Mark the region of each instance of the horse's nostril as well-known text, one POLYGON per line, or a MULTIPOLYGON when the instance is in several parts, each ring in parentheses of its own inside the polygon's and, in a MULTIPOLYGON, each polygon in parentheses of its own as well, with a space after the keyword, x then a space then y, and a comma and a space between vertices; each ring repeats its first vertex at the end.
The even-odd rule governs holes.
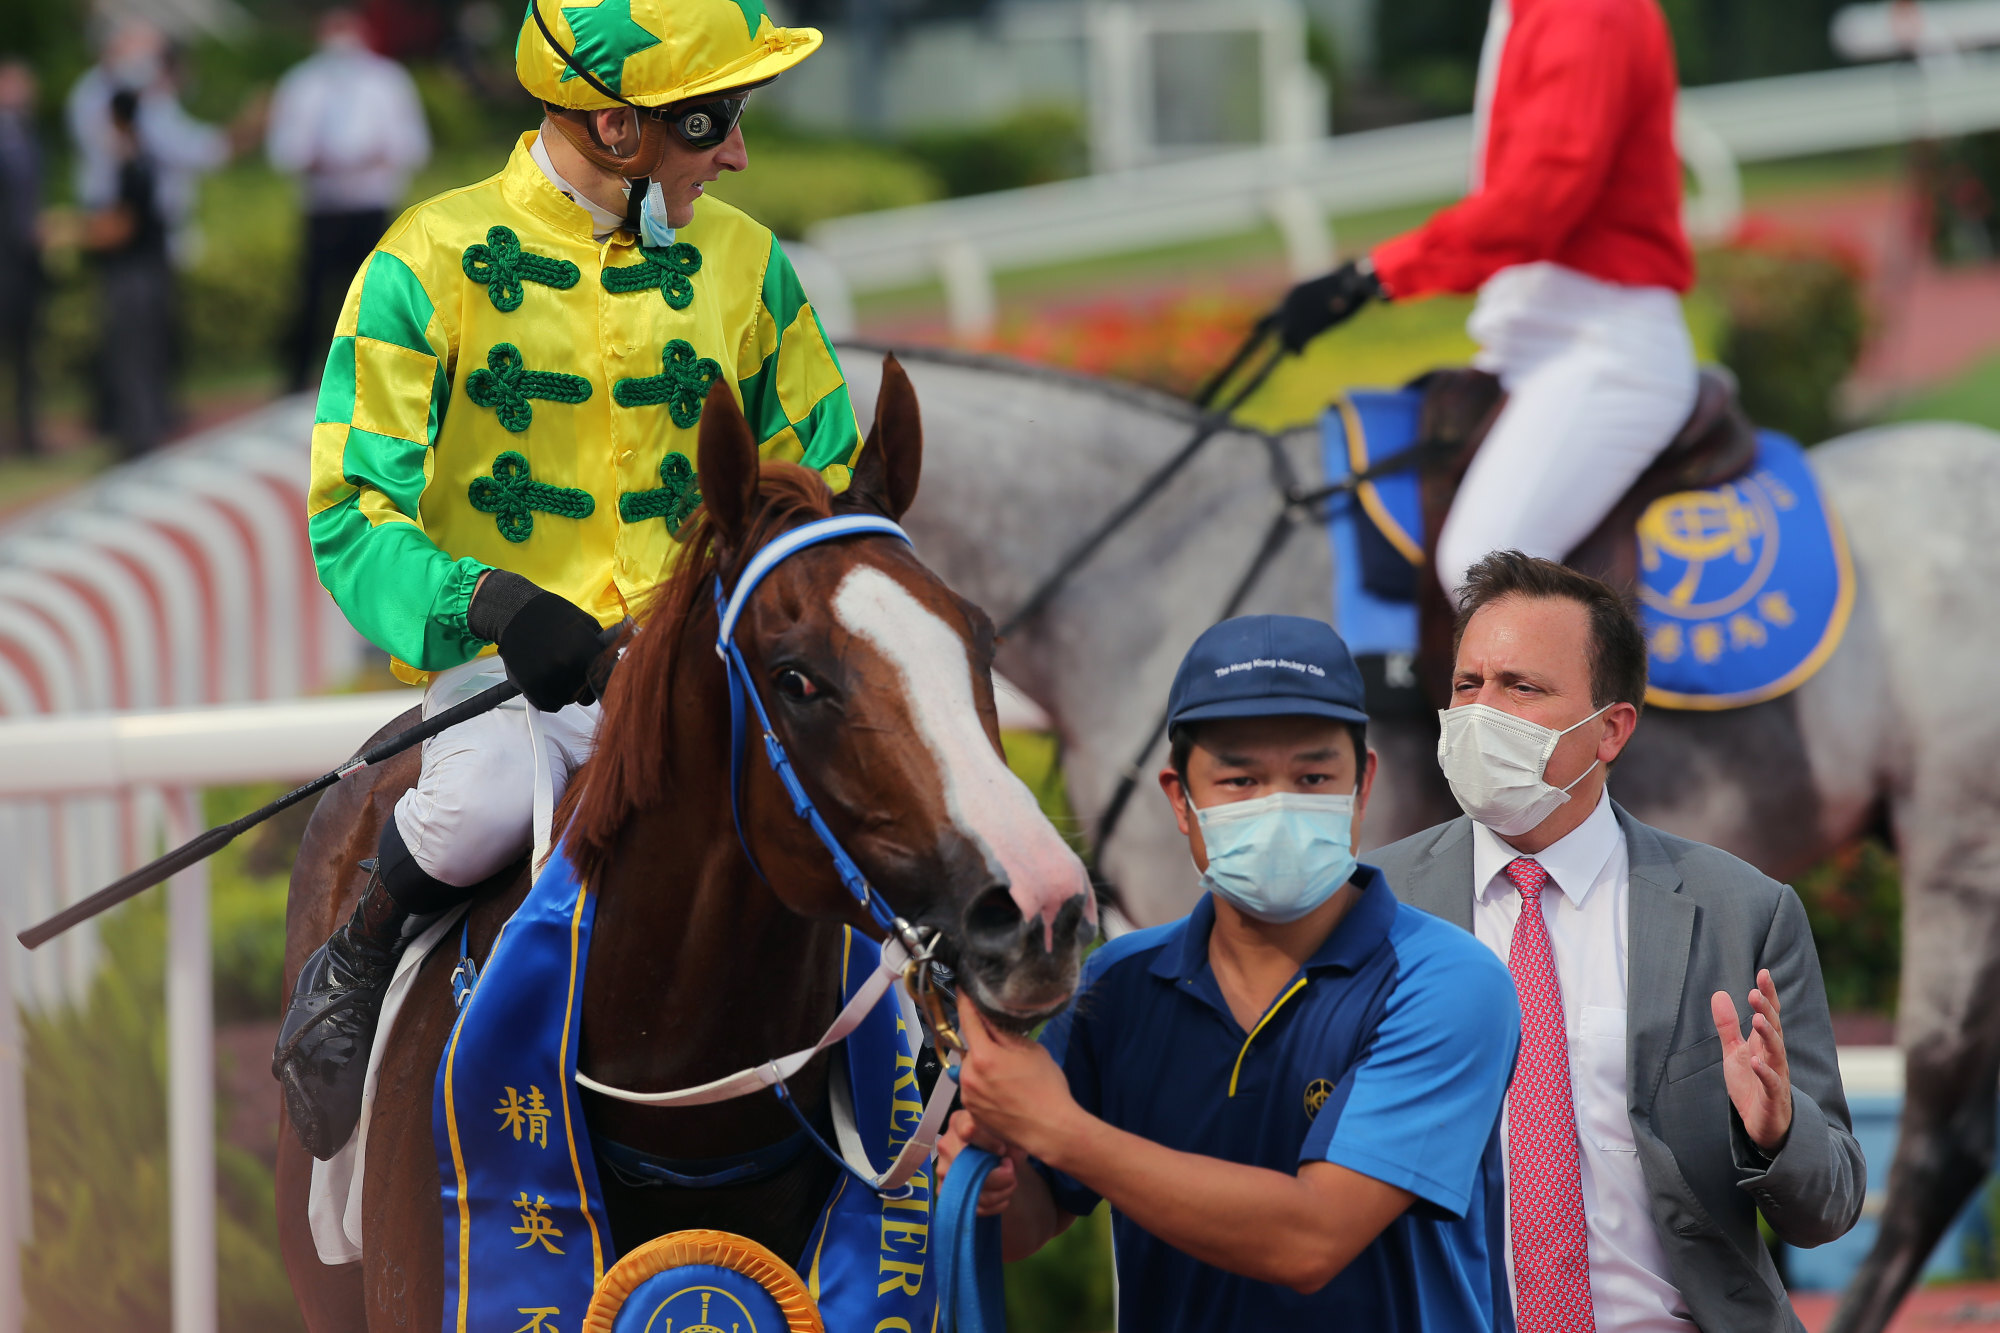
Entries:
POLYGON ((966 937, 993 946, 1009 945, 1021 929, 1022 917, 1018 906, 1006 886, 994 886, 980 893, 966 910, 964 925, 966 937))

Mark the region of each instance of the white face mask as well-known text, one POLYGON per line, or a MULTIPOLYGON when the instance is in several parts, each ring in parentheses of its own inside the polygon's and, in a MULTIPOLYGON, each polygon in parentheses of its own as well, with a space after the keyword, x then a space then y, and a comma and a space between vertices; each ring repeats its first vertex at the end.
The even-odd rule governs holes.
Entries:
POLYGON ((670 247, 675 241, 675 229, 667 222, 667 207, 661 182, 651 181, 641 207, 641 239, 643 247, 656 249, 670 247))
POLYGON ((1502 836, 1515 836, 1535 827, 1569 799, 1568 792, 1597 766, 1596 761, 1565 788, 1553 787, 1543 779, 1547 765, 1561 737, 1602 715, 1612 704, 1559 731, 1480 703, 1440 710, 1441 730, 1437 758, 1455 797, 1468 816, 1502 836))
POLYGON ((1194 810, 1209 860, 1202 878, 1205 887, 1256 920, 1284 924, 1299 919, 1326 901, 1353 875, 1357 864, 1351 844, 1355 794, 1281 793, 1194 810))

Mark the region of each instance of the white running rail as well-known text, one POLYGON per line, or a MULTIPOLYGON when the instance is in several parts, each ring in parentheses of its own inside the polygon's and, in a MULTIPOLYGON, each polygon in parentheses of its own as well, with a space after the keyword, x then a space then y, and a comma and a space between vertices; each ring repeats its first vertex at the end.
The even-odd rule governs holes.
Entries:
MULTIPOLYGON (((0 931, 0 1333, 18 1333, 22 1317, 19 1253, 32 1224, 16 1000, 33 1007, 82 999, 96 968, 95 933, 85 925, 30 955, 12 939, 16 933, 201 829, 197 783, 303 776, 337 764, 374 729, 361 715, 388 705, 340 701, 345 739, 288 747, 270 717, 235 735, 240 762, 231 767, 223 714, 208 714, 205 739, 170 757, 161 746, 163 721, 106 718, 111 710, 183 708, 291 699, 345 680, 361 662, 364 648, 318 585, 309 554, 305 515, 312 405, 295 398, 123 467, 0 529, 0 931)), ((168 886, 167 997, 173 1333, 213 1333, 217 1319, 212 1028, 206 871, 198 866, 168 886)))
MULTIPOLYGON (((1271 224, 1279 228, 1295 271, 1303 275, 1323 266, 1332 246, 1326 218, 1455 198, 1466 187, 1471 141, 1471 117, 1456 117, 1294 144, 1235 151, 1157 166, 830 220, 811 229, 810 238, 858 293, 942 280, 955 331, 977 333, 991 318, 995 272, 1090 259, 1235 234, 1271 224)), ((1726 234, 1741 208, 1737 164, 1867 147, 2000 127, 2000 55, 1967 53, 1952 62, 1893 63, 1688 89, 1680 97, 1679 147, 1699 187, 1689 206, 1690 227, 1704 236, 1726 234)))

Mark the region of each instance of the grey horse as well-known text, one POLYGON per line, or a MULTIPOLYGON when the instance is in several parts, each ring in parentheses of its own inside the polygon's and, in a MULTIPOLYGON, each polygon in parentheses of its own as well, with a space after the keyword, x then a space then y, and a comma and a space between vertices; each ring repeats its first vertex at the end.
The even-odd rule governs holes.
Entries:
MULTIPOLYGON (((1651 711, 1613 777, 1614 795, 1642 821, 1728 849, 1784 880, 1870 830, 1888 837, 1901 857, 1906 921, 1899 1026, 1908 1071, 1902 1130, 1878 1237, 1834 1324, 1839 1333, 1882 1330, 1940 1236, 1992 1167, 2000 1066, 2000 708, 1982 700, 1999 659, 2000 435, 1960 424, 1915 424, 1862 431, 1814 449, 1811 462, 1848 532, 1858 579, 1856 607, 1840 647, 1808 682, 1782 699, 1725 713, 1651 711)), ((1317 434, 1306 430, 1273 442, 1243 431, 1220 435, 1069 582, 1046 610, 1002 645, 997 667, 1056 720, 1075 814, 1091 829, 1156 719, 1181 653, 1217 617, 1279 509, 1272 450, 1309 482, 1322 477, 1317 434)), ((1196 423, 1192 407, 1163 395, 996 360, 899 349, 920 394, 927 442, 922 497, 906 521, 925 557, 947 582, 1003 620, 1071 546, 1181 444, 1196 423)), ((1141 766, 1139 788, 1101 862, 1133 921, 1146 925, 1183 914, 1198 892, 1184 846, 1152 784, 1164 747, 1141 766)), ((1458 814, 1436 767, 1431 718, 1379 719, 1370 734, 1382 762, 1364 833, 1374 847, 1458 814)), ((1331 611, 1330 549, 1322 532, 1304 523, 1265 570, 1243 609, 1323 616, 1331 611)), ((872 388, 854 386, 861 420, 872 415, 872 388)))

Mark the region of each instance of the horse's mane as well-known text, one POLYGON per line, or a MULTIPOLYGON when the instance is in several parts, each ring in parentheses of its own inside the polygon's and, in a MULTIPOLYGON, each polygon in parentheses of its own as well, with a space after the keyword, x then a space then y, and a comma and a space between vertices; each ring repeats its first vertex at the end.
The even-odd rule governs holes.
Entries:
POLYGON ((641 615, 641 631, 631 636, 605 693, 594 753, 569 784, 555 815, 555 832, 584 883, 596 883, 626 822, 642 807, 669 792, 672 702, 684 649, 711 653, 716 619, 712 588, 719 573, 730 586, 747 559, 785 529, 832 514, 832 494, 819 474, 793 463, 767 461, 760 465, 759 504, 739 548, 726 563, 716 546, 714 526, 705 505, 690 518, 681 563, 653 590, 641 615))

